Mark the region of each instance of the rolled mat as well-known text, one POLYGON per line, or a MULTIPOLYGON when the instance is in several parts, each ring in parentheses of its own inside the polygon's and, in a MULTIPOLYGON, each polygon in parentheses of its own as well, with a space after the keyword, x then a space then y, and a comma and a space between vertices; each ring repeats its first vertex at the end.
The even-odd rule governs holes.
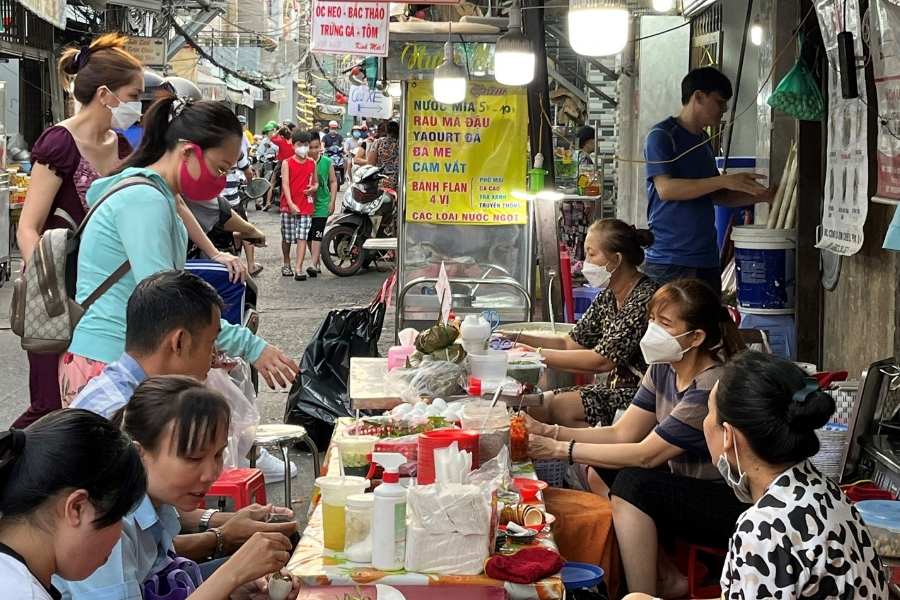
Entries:
POLYGON ((619 553, 613 527, 611 503, 608 499, 589 492, 554 488, 547 488, 543 493, 547 512, 554 515, 556 519, 552 526, 553 535, 561 555, 568 561, 582 562, 601 566, 607 575, 605 579, 610 598, 615 597, 619 587, 620 565, 619 553))

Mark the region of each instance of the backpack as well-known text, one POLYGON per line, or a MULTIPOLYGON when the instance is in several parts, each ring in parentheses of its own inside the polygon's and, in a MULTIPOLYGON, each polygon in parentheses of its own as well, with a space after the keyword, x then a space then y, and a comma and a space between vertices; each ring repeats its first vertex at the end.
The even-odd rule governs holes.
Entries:
POLYGON ((145 176, 139 175, 125 178, 112 186, 89 211, 80 225, 75 229, 59 228, 46 230, 40 237, 29 264, 17 278, 14 283, 10 315, 11 331, 21 339, 21 345, 24 350, 39 353, 63 353, 69 348, 76 325, 92 304, 124 276, 131 268, 127 259, 110 275, 80 304, 75 301, 75 285, 79 248, 83 232, 92 215, 113 194, 133 185, 150 185, 162 192, 157 184, 145 176))

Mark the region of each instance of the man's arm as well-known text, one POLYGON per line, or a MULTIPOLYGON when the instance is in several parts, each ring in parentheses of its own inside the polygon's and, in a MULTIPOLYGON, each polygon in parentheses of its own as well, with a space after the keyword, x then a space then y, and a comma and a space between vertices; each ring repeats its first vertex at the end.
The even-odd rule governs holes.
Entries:
POLYGON ((757 198, 755 202, 765 202, 769 190, 755 181, 764 176, 751 173, 736 173, 697 179, 686 179, 674 178, 668 175, 657 175, 652 179, 661 200, 668 202, 694 200, 703 196, 713 195, 715 203, 725 206, 744 206, 755 203, 752 198, 757 198))

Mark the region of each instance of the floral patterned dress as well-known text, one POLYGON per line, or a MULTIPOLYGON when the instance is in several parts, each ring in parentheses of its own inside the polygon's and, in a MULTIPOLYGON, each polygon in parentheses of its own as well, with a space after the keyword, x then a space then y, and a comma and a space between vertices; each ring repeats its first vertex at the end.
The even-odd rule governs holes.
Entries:
POLYGON ((617 411, 628 407, 639 387, 640 380, 647 368, 640 349, 640 341, 646 330, 648 321, 647 306, 659 286, 649 277, 643 276, 634 287, 620 309, 614 293, 608 289, 597 297, 576 325, 570 335, 573 341, 586 348, 591 348, 615 364, 605 383, 588 385, 561 391, 580 391, 586 421, 591 425, 610 425, 617 411))

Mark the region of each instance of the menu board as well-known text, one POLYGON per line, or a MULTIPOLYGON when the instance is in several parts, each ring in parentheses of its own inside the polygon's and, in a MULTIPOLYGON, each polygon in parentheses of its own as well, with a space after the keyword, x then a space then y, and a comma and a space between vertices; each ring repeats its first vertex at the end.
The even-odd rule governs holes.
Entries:
POLYGON ((431 81, 411 81, 407 88, 405 117, 406 128, 404 174, 407 221, 419 223, 481 225, 514 225, 528 223, 527 200, 513 197, 513 191, 524 191, 527 162, 527 105, 524 90, 491 83, 469 82, 466 100, 454 105, 445 105, 434 100, 431 81))

